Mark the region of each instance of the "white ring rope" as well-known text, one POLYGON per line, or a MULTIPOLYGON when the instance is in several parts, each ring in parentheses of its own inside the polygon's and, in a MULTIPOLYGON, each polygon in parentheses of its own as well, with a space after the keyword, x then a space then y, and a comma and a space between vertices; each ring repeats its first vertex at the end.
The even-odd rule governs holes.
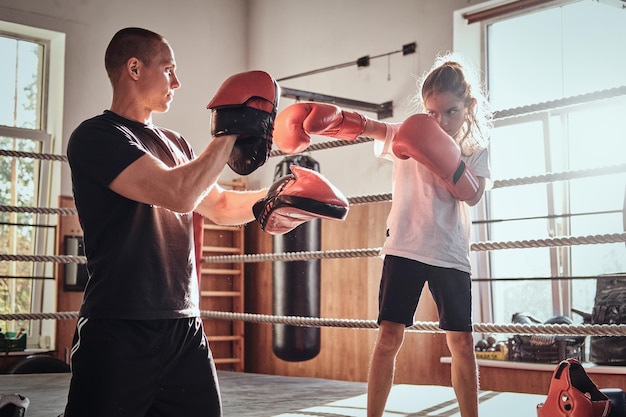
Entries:
POLYGON ((567 107, 586 103, 614 98, 626 95, 626 85, 599 91, 548 101, 536 104, 495 111, 493 115, 494 119, 496 120, 521 116, 544 111, 548 111, 567 107))
MULTIPOLYGON (((381 247, 346 250, 309 251, 257 254, 231 255, 225 255, 206 257, 201 258, 204 263, 252 263, 272 261, 299 261, 315 259, 333 259, 367 257, 373 257, 380 256, 381 247)), ((559 237, 531 240, 499 242, 480 242, 472 243, 470 247, 471 251, 480 251, 509 249, 551 247, 626 242, 626 232, 621 233, 572 237, 559 237)), ((73 255, 22 255, 0 254, 0 261, 45 262, 74 263, 83 264, 87 263, 86 257, 73 255)))
POLYGON ((68 162, 68 158, 64 155, 48 154, 44 153, 19 151, 9 150, 0 149, 0 156, 5 156, 25 158, 29 158, 43 160, 50 160, 55 161, 68 162))
POLYGON ((594 244, 626 242, 626 232, 620 233, 596 235, 591 235, 575 237, 557 237, 541 239, 500 242, 477 242, 470 245, 471 251, 482 251, 503 249, 531 248, 568 246, 594 244))
MULTIPOLYGON (((272 261, 297 261, 313 259, 330 259, 341 258, 372 257, 379 256, 380 252, 382 248, 370 248, 366 249, 344 250, 279 253, 232 255, 227 255, 204 257, 202 262, 209 263, 237 263, 241 262, 246 263, 272 261)), ((506 242, 479 242, 471 244, 470 249, 473 251, 481 251, 501 249, 534 248, 606 243, 611 243, 626 242, 626 232, 622 233, 589 236, 573 237, 559 237, 543 239, 506 242)))
MULTIPOLYGON (((499 180, 494 180, 492 189, 514 186, 535 184, 542 183, 607 175, 617 174, 626 172, 626 164, 619 164, 605 167, 568 171, 532 176, 499 180)), ((72 208, 46 208, 36 207, 0 205, 0 212, 10 212, 67 215, 77 215, 77 210, 72 208)), ((385 193, 383 194, 348 197, 349 204, 354 205, 376 202, 385 202, 392 201, 392 193, 385 193)), ((356 142, 339 141, 335 142, 346 142, 353 145, 356 142)))
POLYGON ((547 173, 542 175, 523 177, 512 179, 494 180, 493 189, 521 185, 526 185, 557 181, 574 179, 622 173, 626 172, 626 164, 619 164, 598 168, 585 169, 566 171, 554 173, 547 173))
POLYGON ((86 264, 87 260, 85 256, 69 255, 24 255, 4 254, 0 254, 0 261, 28 262, 53 262, 67 264, 73 263, 82 264, 86 264))
MULTIPOLYGON (((585 324, 581 325, 553 324, 522 324, 516 323, 508 324, 478 323, 473 325, 473 332, 480 333, 506 333, 530 335, 534 334, 557 335, 622 336, 626 336, 626 324, 585 324)), ((306 327, 324 327, 366 329, 375 329, 379 327, 375 320, 341 319, 292 316, 277 316, 260 314, 213 311, 202 310, 201 318, 234 321, 241 321, 253 323, 278 324, 306 327)), ((30 313, 0 314, 0 321, 9 320, 75 319, 79 317, 79 312, 60 312, 56 313, 30 313)), ((439 326, 438 322, 417 321, 406 330, 419 332, 438 333, 444 332, 439 326)))
POLYGON ((72 208, 51 208, 39 207, 17 206, 6 206, 0 205, 0 212, 11 212, 24 213, 47 214, 72 215, 77 215, 78 213, 76 209, 72 208))

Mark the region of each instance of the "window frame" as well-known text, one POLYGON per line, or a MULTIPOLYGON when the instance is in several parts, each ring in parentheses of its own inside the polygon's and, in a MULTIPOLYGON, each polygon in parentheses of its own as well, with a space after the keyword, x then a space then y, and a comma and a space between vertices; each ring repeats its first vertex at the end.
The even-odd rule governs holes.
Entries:
MULTIPOLYGON (((487 52, 488 26, 496 22, 548 8, 553 8, 580 1, 576 0, 532 1, 526 2, 527 6, 497 16, 471 22, 466 19, 468 15, 481 13, 493 9, 506 9, 510 5, 523 2, 512 0, 493 0, 455 11, 453 15, 453 50, 462 53, 479 66, 481 72, 487 76, 487 52)), ((557 101, 554 107, 510 118, 495 118, 495 128, 519 123, 528 120, 536 120, 543 123, 543 139, 546 161, 550 161, 550 124, 555 122, 556 118, 561 125, 567 124, 569 114, 585 107, 593 108, 596 104, 584 101, 562 108, 557 101)), ((473 283, 474 299, 473 309, 476 321, 494 322, 494 291, 490 281, 480 279, 473 283)), ((552 302, 552 309, 556 312, 568 313, 576 306, 571 306, 573 290, 570 280, 551 280, 552 302)), ((550 248, 551 277, 571 276, 572 256, 570 246, 550 248), (564 268, 560 271, 555 270, 560 267, 564 268)), ((488 251, 472 252, 472 261, 474 268, 474 275, 481 277, 492 277, 488 251)), ((489 213, 489 192, 473 210, 473 219, 488 225, 489 213)), ((549 220, 551 236, 570 236, 569 223, 564 221, 558 230, 556 226, 556 222, 554 218, 549 220)), ((547 184, 548 211, 547 216, 556 215, 554 192, 551 184, 547 184)), ((472 230, 477 241, 489 241, 488 226, 474 226, 472 230)), ((556 172, 547 168, 546 172, 556 172)), ((610 0, 602 0, 607 4, 610 0)), ((566 139, 568 133, 563 133, 566 139)), ((624 222, 626 228, 626 213, 624 222)), ((622 93, 617 96, 625 97, 622 93)), ((626 208, 626 195, 624 203, 626 208)), ((569 186, 563 187, 568 190, 569 186)))
MULTIPOLYGON (((5 137, 30 140, 40 143, 40 154, 62 154, 63 101, 65 61, 65 33, 38 28, 0 20, 0 35, 19 40, 40 43, 44 48, 42 59, 42 73, 39 115, 41 123, 39 129, 22 128, 0 125, 0 135, 5 137)), ((58 162, 43 158, 39 162, 38 192, 36 199, 37 207, 58 207, 61 185, 61 174, 62 168, 58 162)), ((34 214, 34 225, 43 225, 35 235, 34 252, 39 255, 48 255, 56 253, 58 219, 56 215, 34 214)), ((31 313, 36 313, 55 310, 57 302, 57 284, 55 280, 34 279, 31 300, 31 313)), ((40 339, 46 340, 43 345, 55 346, 55 323, 49 320, 31 320, 29 328, 27 348, 40 348, 40 339)), ((47 263, 35 262, 33 276, 56 276, 56 267, 47 263)))

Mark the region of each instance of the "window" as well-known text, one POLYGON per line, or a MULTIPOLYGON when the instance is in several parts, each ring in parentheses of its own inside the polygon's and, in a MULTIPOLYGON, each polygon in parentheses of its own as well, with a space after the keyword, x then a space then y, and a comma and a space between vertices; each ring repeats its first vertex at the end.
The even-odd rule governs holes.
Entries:
MULTIPOLYGON (((626 182, 625 158, 626 138, 621 117, 626 111, 626 83, 622 74, 626 61, 621 40, 626 39, 626 11, 609 1, 550 1, 550 7, 545 6, 472 24, 473 28, 463 28, 462 10, 455 14, 455 46, 458 52, 467 52, 476 63, 482 63, 492 107, 500 115, 490 141, 490 154, 493 180, 519 179, 552 173, 569 173, 567 179, 495 188, 487 193, 474 228, 475 236, 498 242, 533 240, 567 236, 580 237, 620 233, 624 231, 623 216, 626 182), (591 171, 577 178, 573 173, 591 171), (471 40, 460 40, 471 33, 471 40)), ((590 313, 594 303, 596 276, 626 272, 625 243, 607 243, 495 250, 476 255, 474 272, 491 280, 479 282, 480 320, 507 323, 515 312, 526 312, 543 321, 555 315, 567 315, 580 324, 582 317, 571 313, 571 308, 590 313)), ((487 2, 493 6, 503 2, 487 2)))
MULTIPOLYGON (((52 44, 57 35, 47 31, 42 31, 0 21, 0 54, 3 58, 3 64, 0 68, 0 152, 0 206, 29 207, 49 206, 54 193, 53 181, 60 181, 59 169, 53 168, 51 162, 42 158, 30 157, 30 154, 50 153, 54 150, 53 137, 58 136, 57 111, 49 111, 48 103, 51 97, 53 102, 59 100, 49 93, 50 70, 51 62, 59 62, 51 59, 52 44)), ((0 265, 0 314, 42 312, 45 305, 54 305, 56 298, 54 279, 54 265, 39 262, 3 261, 0 265)), ((50 255, 55 253, 56 217, 14 210, 0 212, 0 253, 12 255, 50 255)), ((28 333, 28 347, 37 347, 42 333, 54 336, 49 332, 44 331, 41 322, 26 320, 0 321, 0 331, 18 332, 21 327, 28 333)))

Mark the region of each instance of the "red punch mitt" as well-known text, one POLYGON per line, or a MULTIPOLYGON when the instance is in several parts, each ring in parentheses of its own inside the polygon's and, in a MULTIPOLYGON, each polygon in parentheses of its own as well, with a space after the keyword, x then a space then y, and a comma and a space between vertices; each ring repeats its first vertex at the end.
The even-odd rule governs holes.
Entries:
POLYGON ((280 88, 272 76, 265 71, 251 71, 233 75, 225 80, 207 107, 212 110, 211 130, 212 136, 238 135, 237 139, 228 161, 228 165, 232 170, 241 175, 248 175, 266 162, 269 156, 272 146, 272 138, 276 113, 280 95, 280 88))
POLYGON ((270 188, 266 197, 253 205, 253 212, 262 229, 266 232, 273 235, 279 235, 287 233, 303 223, 318 218, 322 218, 334 220, 344 220, 349 210, 349 204, 345 196, 321 174, 313 170, 295 165, 290 165, 291 174, 286 175, 276 181, 270 188))

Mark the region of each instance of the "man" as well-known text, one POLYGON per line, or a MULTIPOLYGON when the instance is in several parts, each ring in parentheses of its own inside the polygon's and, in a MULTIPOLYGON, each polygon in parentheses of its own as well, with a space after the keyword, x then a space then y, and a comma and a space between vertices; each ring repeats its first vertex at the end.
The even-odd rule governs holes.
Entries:
MULTIPOLYGON (((252 205, 265 196, 267 190, 240 192, 221 189, 216 182, 229 159, 236 142, 243 135, 226 133, 213 139, 197 157, 183 137, 174 131, 154 126, 152 114, 168 111, 176 89, 180 87, 173 50, 161 35, 141 28, 125 28, 115 34, 106 50, 105 66, 113 88, 112 104, 109 110, 82 123, 71 135, 67 152, 72 174, 73 192, 83 231, 90 278, 85 290, 71 355, 72 376, 65 417, 130 416, 221 416, 221 401, 215 367, 200 317, 197 275, 193 231, 199 214, 219 224, 241 224, 254 220, 252 205)), ((277 98, 260 96, 250 104, 274 115, 277 98)), ((278 90, 243 81, 228 88, 278 90)))

